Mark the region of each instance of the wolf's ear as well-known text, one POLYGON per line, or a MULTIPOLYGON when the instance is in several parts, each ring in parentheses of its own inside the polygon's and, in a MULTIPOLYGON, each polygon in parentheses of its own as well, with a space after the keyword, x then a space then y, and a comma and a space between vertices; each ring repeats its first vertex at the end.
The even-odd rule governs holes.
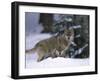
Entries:
POLYGON ((68 28, 64 29, 64 33, 65 33, 69 30, 67 29, 68 28))
POLYGON ((72 30, 74 28, 70 27, 69 26, 69 30, 72 30))

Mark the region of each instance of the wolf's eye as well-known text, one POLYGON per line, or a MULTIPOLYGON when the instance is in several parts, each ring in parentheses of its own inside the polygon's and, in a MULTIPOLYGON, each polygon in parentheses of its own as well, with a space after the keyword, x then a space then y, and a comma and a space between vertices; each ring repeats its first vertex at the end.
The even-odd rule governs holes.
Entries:
POLYGON ((67 35, 67 36, 71 36, 72 32, 68 32, 67 35))

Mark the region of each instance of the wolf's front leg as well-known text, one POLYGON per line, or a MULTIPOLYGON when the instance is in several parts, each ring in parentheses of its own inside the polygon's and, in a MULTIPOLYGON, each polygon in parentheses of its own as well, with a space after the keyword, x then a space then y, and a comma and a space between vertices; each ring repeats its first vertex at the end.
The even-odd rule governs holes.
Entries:
POLYGON ((61 57, 65 57, 63 58, 69 57, 67 52, 66 51, 62 51, 61 53, 61 57))

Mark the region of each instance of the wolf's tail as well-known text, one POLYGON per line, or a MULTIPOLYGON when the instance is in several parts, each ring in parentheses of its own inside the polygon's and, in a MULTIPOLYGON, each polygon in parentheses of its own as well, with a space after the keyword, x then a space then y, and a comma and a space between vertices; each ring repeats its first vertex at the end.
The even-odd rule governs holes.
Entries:
POLYGON ((31 53, 36 51, 36 48, 32 48, 32 49, 25 50, 25 53, 31 53))

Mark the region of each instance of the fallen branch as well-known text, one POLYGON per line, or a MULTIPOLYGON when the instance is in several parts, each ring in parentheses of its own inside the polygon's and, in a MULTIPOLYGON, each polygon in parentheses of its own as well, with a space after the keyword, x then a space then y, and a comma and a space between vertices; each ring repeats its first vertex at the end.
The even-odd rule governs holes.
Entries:
POLYGON ((76 55, 80 55, 83 51, 88 45, 89 44, 85 44, 83 47, 75 51, 75 53, 70 57, 74 58, 76 55))

